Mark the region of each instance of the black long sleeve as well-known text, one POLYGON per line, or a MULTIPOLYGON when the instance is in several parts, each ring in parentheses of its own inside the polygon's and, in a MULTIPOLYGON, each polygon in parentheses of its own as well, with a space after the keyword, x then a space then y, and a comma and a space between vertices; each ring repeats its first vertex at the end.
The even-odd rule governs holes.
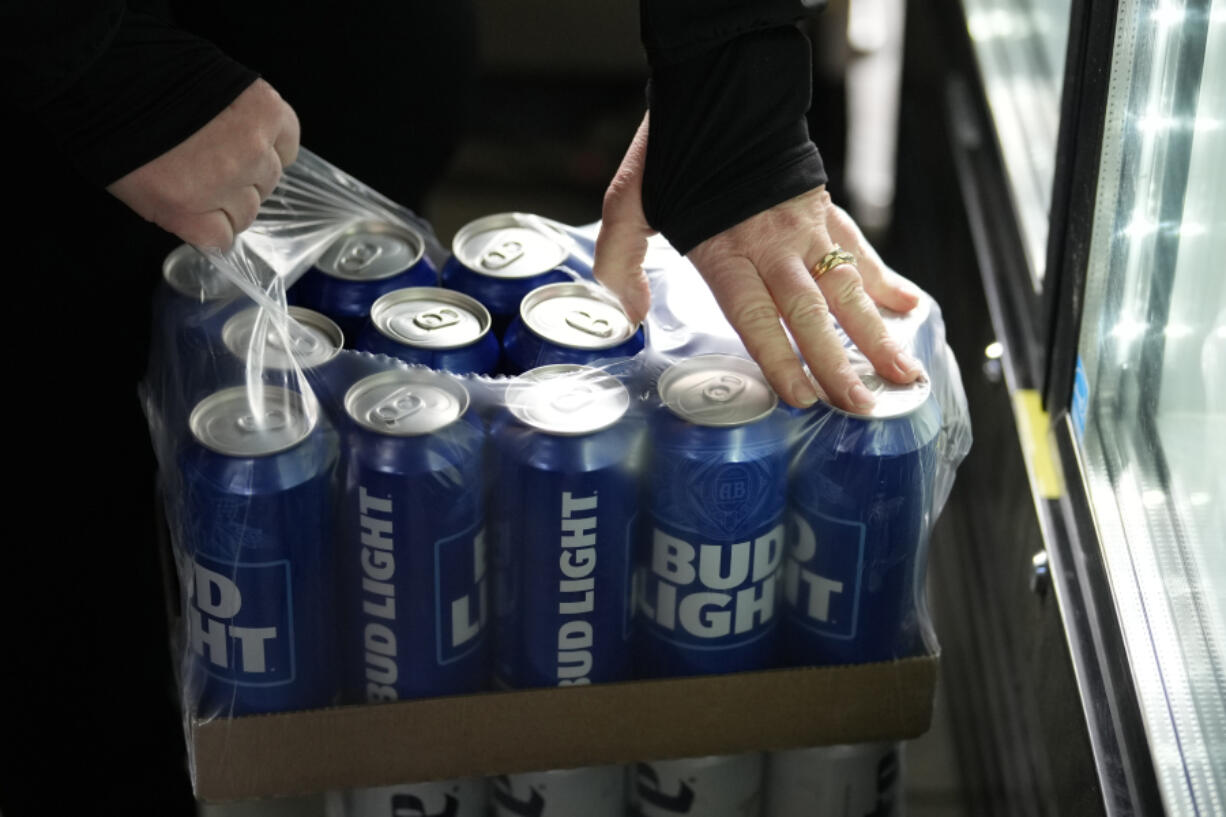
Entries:
POLYGON ((219 113, 256 79, 256 74, 226 56, 210 43, 178 29, 161 17, 129 8, 119 0, 96 0, 90 3, 46 2, 15 4, 0 19, 5 29, 0 45, 0 73, 5 100, 26 118, 26 124, 43 129, 69 159, 89 180, 104 186, 180 143, 219 113))
POLYGON ((827 179, 819 152, 810 140, 804 116, 811 98, 810 44, 794 24, 817 4, 794 0, 763 0, 749 3, 732 0, 641 0, 642 39, 653 71, 648 94, 651 116, 642 201, 649 224, 663 233, 680 252, 687 252, 700 242, 776 204, 826 183, 827 179))

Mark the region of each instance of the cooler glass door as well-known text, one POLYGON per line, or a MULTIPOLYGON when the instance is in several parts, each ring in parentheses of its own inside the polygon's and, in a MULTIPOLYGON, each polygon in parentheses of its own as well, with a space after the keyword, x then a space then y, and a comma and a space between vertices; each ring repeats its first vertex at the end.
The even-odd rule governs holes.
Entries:
POLYGON ((1072 0, 963 0, 968 29, 1000 147, 1009 191, 1018 224, 1025 260, 1035 292, 1040 291, 1044 280, 1062 88, 1072 0))
POLYGON ((1088 492, 1163 803, 1170 815, 1220 815, 1226 808, 1226 1, 1120 0, 1108 95, 1071 414, 1088 492))

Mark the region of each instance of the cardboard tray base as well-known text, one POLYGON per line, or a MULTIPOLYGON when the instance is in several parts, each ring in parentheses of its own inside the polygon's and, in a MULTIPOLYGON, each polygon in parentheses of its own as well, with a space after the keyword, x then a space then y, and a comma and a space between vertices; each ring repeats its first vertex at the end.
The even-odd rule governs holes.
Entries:
POLYGON ((939 659, 926 656, 876 664, 779 670, 574 687, 510 691, 193 722, 191 738, 196 794, 201 800, 220 801, 306 794, 336 789, 602 764, 918 737, 929 728, 939 659))

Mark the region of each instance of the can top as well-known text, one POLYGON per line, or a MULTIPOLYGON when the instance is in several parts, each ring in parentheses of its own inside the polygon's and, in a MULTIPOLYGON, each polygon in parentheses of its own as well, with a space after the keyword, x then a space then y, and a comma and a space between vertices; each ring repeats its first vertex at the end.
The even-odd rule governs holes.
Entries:
POLYGON ((190 415, 189 426, 195 439, 206 448, 223 455, 235 457, 260 457, 284 451, 303 441, 315 427, 316 415, 308 413, 303 396, 297 392, 271 385, 257 386, 257 397, 262 403, 258 412, 252 406, 247 386, 230 387, 216 392, 200 401, 190 415))
POLYGON ((927 295, 921 295, 917 306, 908 312, 901 313, 880 305, 877 308, 882 319, 893 335, 897 335, 903 332, 913 335, 918 327, 926 321, 931 313, 932 301, 927 295))
POLYGON ((629 392, 617 378, 597 368, 571 364, 556 364, 538 367, 523 374, 506 391, 507 408, 521 422, 550 434, 568 436, 588 434, 605 429, 620 420, 628 410, 630 402, 629 392))
POLYGON ((880 376, 866 359, 854 356, 850 358, 852 368, 865 386, 874 396, 876 402, 870 412, 864 414, 849 412, 830 405, 833 410, 850 417, 864 420, 869 419, 893 419, 908 415, 916 411, 926 403, 931 393, 931 383, 926 373, 921 375, 917 380, 907 384, 896 384, 880 376))
POLYGON ((539 217, 521 213, 501 213, 480 218, 467 224, 456 233, 452 246, 453 255, 466 267, 481 275, 497 278, 514 279, 536 276, 557 268, 566 260, 569 254, 567 237, 539 217))
MULTIPOLYGON (((290 350, 286 348, 284 336, 270 317, 266 331, 263 364, 265 368, 285 371, 293 368, 295 360, 302 369, 314 368, 335 358, 343 346, 343 333, 334 322, 320 313, 302 307, 290 306, 287 313, 297 322, 289 324, 290 350)), ((233 315, 222 327, 222 339, 226 347, 234 356, 245 360, 248 354, 252 336, 261 307, 252 307, 233 315)))
POLYGON ((370 317, 373 326, 383 335, 402 344, 419 348, 446 350, 468 346, 491 330, 491 317, 489 311, 477 300, 460 292, 436 287, 411 287, 392 291, 378 298, 371 306, 370 317))
POLYGON ((403 226, 375 221, 365 221, 355 224, 333 242, 318 260, 316 267, 328 276, 353 281, 373 281, 393 277, 417 263, 424 253, 424 241, 415 233, 403 226))
POLYGON ((672 364, 660 377, 658 389, 662 401, 674 414, 691 423, 713 427, 729 427, 745 425, 764 418, 776 408, 778 399, 757 365, 749 360, 731 355, 710 354, 697 356, 672 364))
POLYGON ((227 300, 237 297, 240 291, 236 285, 222 274, 207 258, 191 245, 183 244, 171 252, 164 260, 162 270, 164 279, 171 288, 181 295, 190 299, 204 301, 227 300))
POLYGON ((395 369, 368 376, 351 387, 345 397, 344 403, 347 414, 362 427, 383 435, 404 437, 426 435, 443 428, 464 415, 469 405, 469 392, 455 379, 445 374, 426 369, 395 369))
POLYGON ((615 298, 602 287, 584 282, 561 282, 538 287, 522 298, 520 309, 520 315, 525 325, 533 332, 545 340, 567 348, 596 350, 614 347, 633 337, 639 326, 632 323, 615 298))

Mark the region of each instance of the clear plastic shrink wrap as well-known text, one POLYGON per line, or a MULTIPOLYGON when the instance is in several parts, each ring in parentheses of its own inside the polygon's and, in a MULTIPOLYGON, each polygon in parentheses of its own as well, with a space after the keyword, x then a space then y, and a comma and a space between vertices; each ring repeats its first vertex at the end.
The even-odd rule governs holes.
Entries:
POLYGON ((305 150, 249 228, 227 254, 182 247, 167 259, 154 313, 155 345, 142 391, 156 453, 181 593, 177 650, 187 726, 212 718, 512 688, 883 660, 937 652, 922 593, 929 534, 971 440, 966 402, 938 307, 928 298, 909 316, 887 316, 892 331, 924 363, 929 376, 907 388, 883 382, 847 343, 878 403, 873 418, 850 415, 822 404, 801 413, 778 401, 688 262, 657 241, 647 259, 654 304, 641 331, 589 277, 595 226, 573 228, 523 213, 489 216, 460 230, 448 254, 425 222, 305 150))

